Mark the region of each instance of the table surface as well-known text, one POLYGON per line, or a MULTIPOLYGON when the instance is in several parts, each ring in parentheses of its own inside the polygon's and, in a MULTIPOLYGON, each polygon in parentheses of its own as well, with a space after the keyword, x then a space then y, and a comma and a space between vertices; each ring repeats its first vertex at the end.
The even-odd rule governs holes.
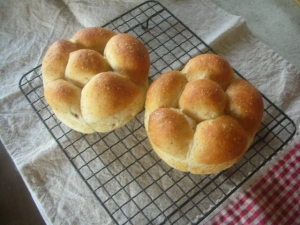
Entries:
MULTIPOLYGON (((242 16, 247 22, 249 28, 254 35, 272 49, 295 66, 300 69, 300 47, 299 43, 300 29, 300 6, 295 1, 287 0, 244 1, 230 0, 225 1, 219 0, 212 0, 215 4, 232 14, 242 16)), ((0 142, 0 171, 0 208, 0 213, 1 221, 5 224, 43 224, 43 220, 32 199, 22 179, 9 156, 0 142)))

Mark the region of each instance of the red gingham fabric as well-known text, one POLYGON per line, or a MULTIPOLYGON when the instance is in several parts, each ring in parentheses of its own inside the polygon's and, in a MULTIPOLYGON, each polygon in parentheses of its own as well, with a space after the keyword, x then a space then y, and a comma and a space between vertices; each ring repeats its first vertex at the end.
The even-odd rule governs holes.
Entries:
POLYGON ((300 143, 298 143, 291 151, 281 159, 269 170, 259 180, 255 185, 249 187, 239 195, 219 212, 210 220, 209 224, 219 225, 254 224, 270 224, 287 225, 300 224, 300 143))

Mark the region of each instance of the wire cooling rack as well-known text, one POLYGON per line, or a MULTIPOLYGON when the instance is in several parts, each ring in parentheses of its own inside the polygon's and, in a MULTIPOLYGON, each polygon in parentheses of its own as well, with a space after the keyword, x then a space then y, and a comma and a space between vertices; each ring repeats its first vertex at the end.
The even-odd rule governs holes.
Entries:
MULTIPOLYGON (((23 76, 20 82, 20 88, 25 96, 57 143, 73 165, 87 185, 116 224, 184 224, 201 222, 255 173, 269 161, 292 137, 296 131, 294 123, 277 107, 263 95, 265 110, 262 125, 251 147, 243 159, 237 164, 225 171, 211 175, 196 175, 180 172, 171 168, 158 158, 149 144, 143 124, 144 111, 124 127, 109 133, 97 133, 86 135, 71 130, 58 121, 44 99, 40 65, 23 76)), ((198 37, 169 11, 158 2, 150 1, 140 5, 103 26, 121 33, 130 33, 140 39, 148 48, 151 58, 150 81, 165 71, 181 68, 193 56, 213 50, 198 37)), ((241 76, 237 71, 236 75, 241 76)))

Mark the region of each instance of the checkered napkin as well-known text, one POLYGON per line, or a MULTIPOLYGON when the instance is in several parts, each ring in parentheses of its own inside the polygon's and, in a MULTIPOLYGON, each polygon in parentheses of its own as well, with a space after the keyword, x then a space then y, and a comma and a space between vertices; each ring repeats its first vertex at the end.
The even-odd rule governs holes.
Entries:
POLYGON ((254 184, 241 193, 232 201, 213 217, 208 223, 216 225, 220 224, 224 225, 235 224, 285 224, 289 225, 296 224, 300 224, 300 191, 299 187, 300 183, 300 142, 298 138, 298 141, 286 155, 279 160, 260 178, 258 182, 254 184))

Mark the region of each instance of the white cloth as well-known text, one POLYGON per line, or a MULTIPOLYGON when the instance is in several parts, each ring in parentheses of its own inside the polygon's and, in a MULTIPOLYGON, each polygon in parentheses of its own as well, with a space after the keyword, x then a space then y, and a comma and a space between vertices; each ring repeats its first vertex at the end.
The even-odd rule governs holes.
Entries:
MULTIPOLYGON (((144 1, 116 1, 100 0, 82 1, 54 0, 50 1, 44 0, 39 1, 29 0, 22 1, 14 0, 5 0, 0 2, 0 18, 1 22, 0 39, 0 81, 1 85, 0 96, 0 138, 21 174, 45 221, 49 224, 112 224, 113 222, 67 159, 20 91, 19 86, 19 81, 22 75, 41 63, 42 58, 50 44, 59 39, 68 39, 78 30, 84 27, 100 26, 144 1)), ((293 119, 298 127, 300 123, 299 111, 300 103, 300 72, 285 60, 254 37, 249 31, 243 18, 229 14, 208 1, 198 1, 194 0, 182 1, 169 0, 160 2, 165 6, 177 17, 215 50, 219 54, 227 58, 236 70, 252 83, 273 102, 289 116, 293 119)))

